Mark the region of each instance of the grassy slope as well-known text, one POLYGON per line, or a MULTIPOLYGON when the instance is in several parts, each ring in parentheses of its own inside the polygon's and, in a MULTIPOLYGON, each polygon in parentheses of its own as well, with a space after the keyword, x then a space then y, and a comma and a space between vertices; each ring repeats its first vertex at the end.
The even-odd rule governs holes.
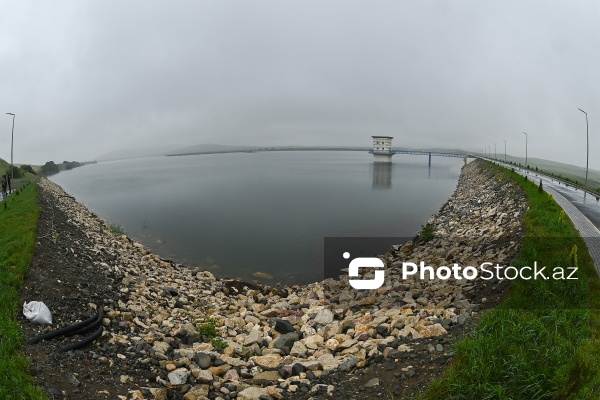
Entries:
POLYGON ((539 193, 535 184, 510 171, 501 169, 524 189, 529 199, 530 207, 525 217, 526 236, 518 258, 511 264, 517 267, 532 264, 534 260, 549 267, 567 267, 572 263, 568 256, 577 245, 579 273, 577 281, 515 281, 509 295, 499 307, 485 313, 471 336, 456 346, 456 361, 445 377, 431 386, 425 399, 600 399, 600 295, 600 283, 593 262, 581 237, 557 204, 545 193, 539 193))
POLYGON ((16 192, 6 200, 7 208, 4 208, 4 203, 0 203, 0 379, 0 399, 44 399, 45 397, 40 389, 36 387, 28 372, 28 359, 20 353, 23 338, 21 328, 16 316, 22 307, 19 300, 19 291, 23 278, 27 271, 32 257, 36 236, 36 225, 39 213, 39 208, 37 198, 37 185, 32 184, 24 188, 17 196, 16 192))
MULTIPOLYGON (((10 170, 10 163, 2 159, 0 159, 0 175, 2 175, 10 170)), ((22 178, 17 179, 15 177, 15 181, 19 180, 30 181, 35 181, 40 178, 39 177, 35 175, 28 173, 24 173, 22 178)))
POLYGON ((9 168, 11 164, 2 159, 0 159, 0 170, 1 174, 0 175, 5 173, 9 168))

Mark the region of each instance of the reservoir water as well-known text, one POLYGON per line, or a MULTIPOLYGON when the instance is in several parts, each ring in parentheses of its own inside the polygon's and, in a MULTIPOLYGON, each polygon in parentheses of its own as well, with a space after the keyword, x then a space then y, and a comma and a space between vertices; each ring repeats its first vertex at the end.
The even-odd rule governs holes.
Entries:
POLYGON ((395 155, 392 164, 373 164, 372 155, 365 152, 349 152, 297 151, 219 154, 175 157, 158 157, 114 161, 88 165, 54 175, 50 179, 110 224, 121 226, 128 236, 139 241, 161 256, 189 266, 200 266, 220 277, 238 278, 250 281, 258 279, 263 283, 301 284, 323 279, 323 243, 325 237, 412 237, 445 202, 455 189, 463 163, 462 159, 434 157, 430 169, 425 156, 395 155))

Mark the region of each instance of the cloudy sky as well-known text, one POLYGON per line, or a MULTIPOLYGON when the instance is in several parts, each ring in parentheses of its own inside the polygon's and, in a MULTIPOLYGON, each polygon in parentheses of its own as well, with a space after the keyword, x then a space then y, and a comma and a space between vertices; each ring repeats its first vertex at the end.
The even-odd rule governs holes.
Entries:
POLYGON ((369 146, 371 135, 392 135, 396 146, 461 148, 476 151, 495 142, 502 153, 506 138, 509 154, 524 155, 525 132, 529 132, 529 155, 585 166, 585 116, 577 108, 587 110, 590 120, 590 166, 600 170, 600 90, 600 3, 593 0, 563 1, 397 1, 306 0, 200 1, 58 1, 46 2, 17 0, 3 3, 0 22, 0 157, 9 161, 11 118, 3 112, 15 112, 15 162, 40 164, 48 160, 90 160, 110 151, 133 147, 180 147, 205 143, 252 145, 334 145, 369 146))

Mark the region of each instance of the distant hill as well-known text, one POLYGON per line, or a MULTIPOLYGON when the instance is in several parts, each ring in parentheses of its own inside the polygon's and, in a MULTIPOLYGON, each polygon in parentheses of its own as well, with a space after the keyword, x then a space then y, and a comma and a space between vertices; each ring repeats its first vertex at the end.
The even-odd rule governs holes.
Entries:
POLYGON ((279 146, 232 146, 213 144, 202 144, 200 145, 192 146, 181 149, 167 154, 167 156, 179 156, 203 154, 225 153, 238 152, 280 151, 368 151, 369 147, 358 147, 346 146, 342 147, 338 146, 279 146))
POLYGON ((163 146, 161 147, 140 148, 130 149, 122 149, 113 151, 105 154, 96 158, 97 161, 107 161, 124 159, 139 158, 148 157, 163 156, 170 152, 176 148, 163 146))
POLYGON ((209 144, 200 144, 198 145, 191 146, 164 153, 166 154, 164 155, 173 156, 189 155, 200 154, 219 153, 236 152, 253 151, 258 149, 258 147, 252 146, 233 146, 229 145, 209 144))

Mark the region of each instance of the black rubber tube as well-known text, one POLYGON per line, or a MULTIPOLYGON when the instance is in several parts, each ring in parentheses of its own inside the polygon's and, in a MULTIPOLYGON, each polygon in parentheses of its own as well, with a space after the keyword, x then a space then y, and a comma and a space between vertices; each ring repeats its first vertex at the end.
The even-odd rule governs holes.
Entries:
POLYGON ((81 322, 59 329, 53 331, 42 335, 37 336, 27 341, 27 344, 35 344, 43 340, 48 340, 56 337, 61 336, 73 331, 76 331, 87 325, 94 322, 98 317, 101 314, 101 310, 98 314, 81 322))
POLYGON ((102 335, 104 329, 105 328, 101 325, 96 332, 92 335, 76 343, 63 347, 57 351, 60 353, 65 352, 72 350, 75 350, 83 347, 91 343, 102 335))
POLYGON ((104 317, 102 310, 97 316, 95 321, 94 321, 90 324, 79 329, 65 334, 65 336, 71 336, 81 334, 85 332, 86 332, 98 327, 103 321, 103 317, 104 317))

